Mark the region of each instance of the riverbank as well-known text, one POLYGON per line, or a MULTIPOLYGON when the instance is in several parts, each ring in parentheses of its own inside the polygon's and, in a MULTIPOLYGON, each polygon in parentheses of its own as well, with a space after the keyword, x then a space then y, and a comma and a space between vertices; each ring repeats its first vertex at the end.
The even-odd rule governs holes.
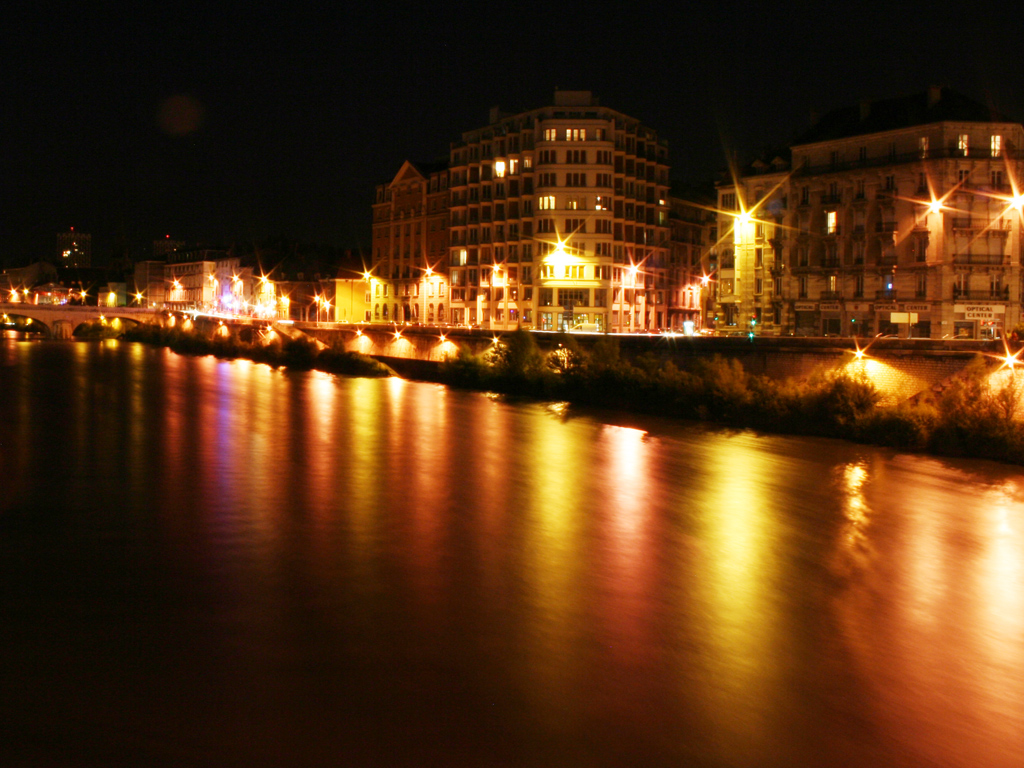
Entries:
POLYGON ((351 376, 382 377, 393 375, 393 371, 383 364, 366 355, 328 347, 322 348, 313 340, 305 337, 293 339, 279 334, 269 343, 254 341, 246 342, 234 336, 212 334, 177 328, 167 328, 146 325, 124 331, 123 339, 168 347, 178 353, 192 355, 212 355, 223 358, 242 358, 275 366, 282 366, 299 370, 315 370, 351 376))
POLYGON ((752 428, 775 433, 823 436, 946 456, 982 458, 1024 465, 1024 423, 1020 421, 1024 375, 992 376, 1000 364, 980 356, 939 394, 896 405, 883 405, 877 387, 862 373, 845 369, 816 373, 804 381, 780 381, 748 374, 736 360, 711 359, 686 372, 649 356, 628 360, 621 355, 616 338, 604 338, 587 351, 578 347, 568 335, 558 350, 545 356, 527 332, 506 334, 502 343, 483 355, 473 355, 464 350, 441 366, 439 380, 451 386, 546 399, 564 400, 574 404, 617 409, 752 428))
MULTIPOLYGON (((845 369, 818 372, 801 381, 782 381, 747 373, 736 360, 709 359, 686 371, 648 354, 629 360, 621 354, 617 338, 606 337, 584 350, 568 334, 554 352, 542 352, 531 333, 516 330, 483 354, 475 354, 464 347, 429 374, 415 376, 458 388, 485 391, 543 400, 563 400, 574 404, 710 422, 783 434, 823 436, 946 456, 980 458, 1024 465, 1024 423, 1020 420, 1024 386, 1024 375, 992 376, 999 364, 980 356, 939 394, 896 405, 882 404, 879 391, 863 373, 845 369)), ((278 336, 268 344, 191 330, 143 326, 127 331, 124 338, 168 347, 182 354, 240 357, 275 366, 318 370, 352 376, 388 376, 394 371, 369 356, 319 345, 311 339, 278 336)))

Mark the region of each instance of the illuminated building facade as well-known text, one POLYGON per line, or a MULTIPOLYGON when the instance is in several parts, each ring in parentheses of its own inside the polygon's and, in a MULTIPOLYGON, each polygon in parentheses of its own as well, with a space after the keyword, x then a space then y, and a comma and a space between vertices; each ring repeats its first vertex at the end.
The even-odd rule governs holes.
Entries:
POLYGON ((165 285, 164 307, 173 310, 209 309, 213 306, 216 293, 216 261, 198 260, 166 264, 164 273, 165 285))
POLYGON ((932 88, 915 96, 861 104, 828 114, 791 147, 791 165, 780 157, 751 166, 735 181, 718 186, 719 227, 724 236, 718 248, 716 317, 717 329, 772 334, 870 336, 878 334, 940 338, 983 338, 1013 327, 1020 321, 1022 172, 1024 127, 949 89, 932 88))
POLYGON ((368 272, 363 278, 338 278, 334 280, 334 305, 333 318, 336 322, 377 325, 395 324, 395 316, 401 317, 402 308, 400 302, 403 297, 396 294, 395 283, 375 276, 368 272))
POLYGON ((672 329, 696 330, 701 327, 707 306, 710 287, 714 284, 707 278, 711 273, 710 259, 717 236, 717 218, 713 211, 714 200, 698 193, 680 197, 669 195, 671 233, 668 269, 669 298, 668 302, 669 324, 672 329))
POLYGON ((601 106, 588 91, 556 91, 553 105, 509 116, 492 109, 488 126, 467 132, 451 146, 449 162, 449 259, 451 323, 503 330, 521 327, 546 330, 638 331, 668 327, 671 292, 667 283, 670 247, 668 149, 655 133, 635 119, 601 106))
POLYGON ((449 322, 447 262, 448 236, 448 163, 423 164, 406 161, 389 184, 377 186, 373 209, 373 283, 371 293, 381 292, 383 296, 374 295, 375 310, 371 314, 372 322, 441 324, 449 322))
POLYGON ((67 232, 57 233, 57 266, 66 267, 91 267, 91 235, 87 233, 76 232, 73 227, 67 232))
POLYGON ((157 260, 135 262, 133 284, 130 289, 131 301, 134 306, 160 307, 164 305, 166 298, 168 284, 165 276, 166 262, 157 260))

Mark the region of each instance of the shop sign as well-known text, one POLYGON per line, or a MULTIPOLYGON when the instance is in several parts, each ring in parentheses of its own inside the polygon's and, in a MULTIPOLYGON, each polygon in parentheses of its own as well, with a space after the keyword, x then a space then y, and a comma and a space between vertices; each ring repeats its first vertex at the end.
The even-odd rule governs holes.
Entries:
POLYGON ((831 303, 824 303, 824 302, 820 304, 820 311, 841 311, 841 304, 837 302, 831 303))
POLYGON ((812 312, 817 311, 817 304, 813 302, 796 302, 794 305, 794 310, 798 312, 812 312))
POLYGON ((890 322, 897 324, 914 324, 918 322, 918 314, 915 312, 910 313, 906 312, 892 312, 890 316, 890 322))
POLYGON ((871 305, 867 303, 849 303, 846 305, 848 312, 866 312, 871 310, 871 305))
POLYGON ((877 303, 873 305, 873 309, 877 312, 878 311, 891 311, 895 308, 895 304, 891 302, 887 303, 877 303))
POLYGON ((1005 314, 1005 305, 965 304, 958 304, 953 306, 955 312, 964 314, 966 320, 977 320, 992 321, 996 319, 996 314, 1005 314))
POLYGON ((908 304, 903 304, 903 309, 908 312, 930 312, 931 307, 928 303, 922 304, 908 304))

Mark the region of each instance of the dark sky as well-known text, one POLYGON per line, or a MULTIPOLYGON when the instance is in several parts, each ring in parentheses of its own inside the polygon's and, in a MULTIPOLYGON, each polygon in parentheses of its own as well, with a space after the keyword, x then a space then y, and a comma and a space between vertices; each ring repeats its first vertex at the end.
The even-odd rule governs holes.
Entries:
POLYGON ((436 160, 462 131, 485 125, 488 108, 529 109, 549 103, 555 87, 592 90, 604 104, 642 119, 670 141, 675 178, 702 182, 723 166, 725 146, 745 157, 763 145, 786 142, 808 126, 809 115, 869 97, 882 98, 922 91, 930 84, 949 85, 1021 119, 1024 90, 1019 18, 987 6, 876 2, 863 8, 822 3, 714 3, 584 3, 447 3, 219 4, 50 5, 37 2, 6 13, 0 55, 3 209, 0 257, 10 264, 53 249, 55 232, 71 226, 94 234, 94 259, 102 261, 119 231, 140 247, 158 237, 221 242, 279 234, 346 247, 367 246, 373 185, 390 180, 404 158, 436 160))

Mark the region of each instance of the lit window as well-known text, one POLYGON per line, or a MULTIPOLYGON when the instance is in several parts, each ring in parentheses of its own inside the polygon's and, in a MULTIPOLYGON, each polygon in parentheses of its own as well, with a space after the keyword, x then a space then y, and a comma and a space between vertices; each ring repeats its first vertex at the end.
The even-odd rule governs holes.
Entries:
POLYGON ((510 175, 515 175, 518 171, 519 160, 514 158, 509 160, 509 169, 508 171, 510 175))
POLYGON ((552 128, 544 129, 544 141, 555 141, 557 137, 556 134, 556 129, 552 128))
POLYGON ((929 149, 929 139, 927 136, 919 137, 919 149, 921 158, 927 158, 929 149))
POLYGON ((958 137, 958 150, 963 156, 967 156, 969 148, 969 134, 960 134, 958 137))
POLYGON ((826 234, 837 234, 837 211, 828 211, 826 214, 826 234))
POLYGON ((506 171, 506 163, 503 161, 496 161, 494 164, 494 174, 496 178, 504 178, 506 171))
POLYGON ((553 210, 555 206, 555 197, 552 195, 548 196, 544 196, 540 197, 538 201, 538 205, 539 209, 544 210, 553 210))
POLYGON ((1000 157, 1002 154, 1002 139, 1001 135, 991 135, 991 157, 1000 157))

